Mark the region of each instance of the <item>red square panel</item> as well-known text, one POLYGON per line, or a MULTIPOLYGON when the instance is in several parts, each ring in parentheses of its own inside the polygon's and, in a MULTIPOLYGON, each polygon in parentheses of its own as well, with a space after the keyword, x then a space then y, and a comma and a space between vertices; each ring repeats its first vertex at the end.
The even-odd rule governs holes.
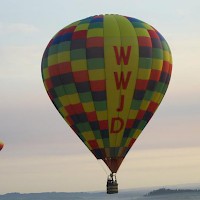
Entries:
POLYGON ((86 113, 87 117, 89 122, 92 122, 97 121, 97 116, 95 110, 94 112, 90 112, 86 113))
POLYGON ((126 128, 132 128, 134 121, 133 119, 128 119, 126 123, 126 128))
POLYGON ((158 33, 157 35, 156 31, 152 30, 148 30, 148 32, 151 38, 159 38, 158 33))
POLYGON ((88 141, 88 142, 92 149, 96 149, 99 148, 98 144, 96 140, 92 140, 88 141))
POLYGON ((85 112, 84 111, 83 107, 81 103, 77 104, 71 105, 72 109, 74 110, 76 114, 80 114, 85 112))
POLYGON ((90 81, 91 89, 93 91, 105 91, 106 87, 106 81, 104 80, 100 80, 96 81, 90 81))
POLYGON ((52 76, 56 76, 59 75, 58 65, 52 65, 48 67, 49 74, 52 78, 52 76))
POLYGON ((48 90, 54 87, 53 86, 51 79, 47 79, 44 81, 46 86, 48 90))
POLYGON ((150 80, 159 81, 161 73, 161 71, 160 70, 156 70, 152 69, 151 71, 150 80))
POLYGON ((108 121, 106 120, 102 121, 99 121, 100 129, 101 130, 108 130, 108 121))
POLYGON ((54 100, 54 96, 52 95, 50 91, 47 91, 48 94, 50 99, 53 101, 54 100))
POLYGON ((69 106, 65 106, 65 108, 67 112, 69 115, 73 115, 77 113, 75 111, 72 106, 73 105, 67 105, 69 106))
POLYGON ((88 75, 88 71, 84 70, 85 71, 81 71, 73 72, 74 80, 74 81, 78 83, 79 82, 87 82, 89 79, 88 75))
POLYGON ((66 62, 58 64, 58 69, 60 74, 63 74, 68 73, 72 71, 71 67, 71 63, 69 62, 66 62))
POLYGON ((129 148, 133 147, 132 146, 136 140, 137 139, 132 138, 129 144, 129 148))
POLYGON ((86 43, 87 48, 94 47, 103 47, 104 45, 104 38, 102 37, 91 37, 93 38, 88 38, 87 41, 87 45, 86 43))
POLYGON ((72 117, 68 116, 66 118, 67 124, 68 122, 70 126, 74 124, 74 123, 71 118, 72 117))
POLYGON ((158 104, 154 102, 150 102, 150 103, 147 110, 152 113, 154 113, 156 110, 158 106, 158 104))
POLYGON ((87 30, 80 30, 82 31, 77 31, 73 33, 72 39, 74 40, 75 39, 86 39, 87 37, 87 30))
POLYGON ((139 110, 137 115, 136 119, 140 120, 143 119, 145 112, 144 110, 139 110))
POLYGON ((64 34, 72 32, 75 30, 76 26, 72 26, 68 28, 65 28, 60 31, 59 32, 56 36, 64 35, 64 34))
POLYGON ((144 80, 138 79, 136 81, 136 86, 135 86, 137 90, 146 90, 147 84, 148 84, 148 80, 144 80))
POLYGON ((152 47, 152 45, 151 38, 149 37, 145 37, 142 36, 138 37, 138 40, 139 46, 143 46, 152 47))

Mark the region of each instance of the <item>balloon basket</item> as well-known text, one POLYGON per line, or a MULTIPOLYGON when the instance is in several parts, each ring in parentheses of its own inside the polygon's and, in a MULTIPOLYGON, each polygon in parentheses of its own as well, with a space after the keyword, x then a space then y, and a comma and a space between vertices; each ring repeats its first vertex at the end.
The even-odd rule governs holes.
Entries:
POLYGON ((108 176, 107 181, 107 194, 111 194, 118 193, 118 185, 116 177, 117 176, 112 173, 108 176))

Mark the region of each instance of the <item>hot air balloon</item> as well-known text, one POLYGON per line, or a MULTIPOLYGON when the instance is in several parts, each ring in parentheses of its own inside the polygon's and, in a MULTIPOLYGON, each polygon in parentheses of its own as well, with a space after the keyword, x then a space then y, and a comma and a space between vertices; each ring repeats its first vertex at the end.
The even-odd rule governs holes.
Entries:
POLYGON ((4 145, 4 144, 1 140, 0 142, 0 151, 1 151, 4 145))
POLYGON ((161 102, 166 91, 170 80, 172 68, 172 58, 169 46, 161 34, 154 28, 148 24, 140 20, 130 17, 113 14, 92 16, 75 22, 61 29, 50 41, 43 55, 42 62, 42 75, 44 84, 48 94, 54 105, 67 123, 97 159, 102 159, 111 171, 107 184, 107 193, 113 193, 118 192, 118 185, 115 177, 120 165, 142 131, 152 117, 161 102))

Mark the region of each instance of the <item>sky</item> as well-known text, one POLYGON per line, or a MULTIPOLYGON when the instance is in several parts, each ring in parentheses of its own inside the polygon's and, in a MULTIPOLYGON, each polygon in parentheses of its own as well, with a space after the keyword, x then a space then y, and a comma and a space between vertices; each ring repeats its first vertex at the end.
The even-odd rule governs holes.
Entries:
POLYGON ((189 1, 177 0, 160 1, 156 0, 128 0, 118 1, 107 0, 95 1, 87 0, 59 1, 39 0, 1 0, 0 15, 0 97, 0 140, 4 141, 5 147, 0 153, 0 194, 11 192, 27 193, 32 192, 65 192, 104 191, 108 171, 101 161, 97 161, 94 157, 71 130, 55 109, 45 91, 41 76, 41 63, 42 55, 47 44, 54 34, 67 25, 82 18, 98 14, 120 14, 136 18, 148 23, 157 29, 166 39, 171 49, 173 58, 173 67, 172 76, 168 90, 163 101, 151 120, 142 133, 125 159, 119 170, 117 175, 120 189, 186 184, 193 183, 200 183, 200 80, 199 76, 200 72, 200 27, 199 23, 200 19, 200 0, 194 0, 189 1))

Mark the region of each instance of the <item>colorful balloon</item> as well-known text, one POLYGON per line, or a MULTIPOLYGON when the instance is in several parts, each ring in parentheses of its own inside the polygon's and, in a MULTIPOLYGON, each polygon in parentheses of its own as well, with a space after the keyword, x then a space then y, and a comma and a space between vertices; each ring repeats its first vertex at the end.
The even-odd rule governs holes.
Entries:
POLYGON ((4 145, 4 144, 1 140, 0 142, 0 151, 1 151, 4 145))
POLYGON ((42 60, 42 75, 45 87, 50 98, 57 109, 64 119, 93 154, 98 159, 102 159, 110 169, 112 173, 116 173, 120 165, 128 152, 133 145, 140 134, 151 118, 161 102, 169 84, 172 68, 172 56, 168 45, 166 41, 163 37, 155 28, 144 22, 134 18, 117 15, 99 15, 86 18, 73 23, 60 30, 50 41, 44 53, 42 60))

